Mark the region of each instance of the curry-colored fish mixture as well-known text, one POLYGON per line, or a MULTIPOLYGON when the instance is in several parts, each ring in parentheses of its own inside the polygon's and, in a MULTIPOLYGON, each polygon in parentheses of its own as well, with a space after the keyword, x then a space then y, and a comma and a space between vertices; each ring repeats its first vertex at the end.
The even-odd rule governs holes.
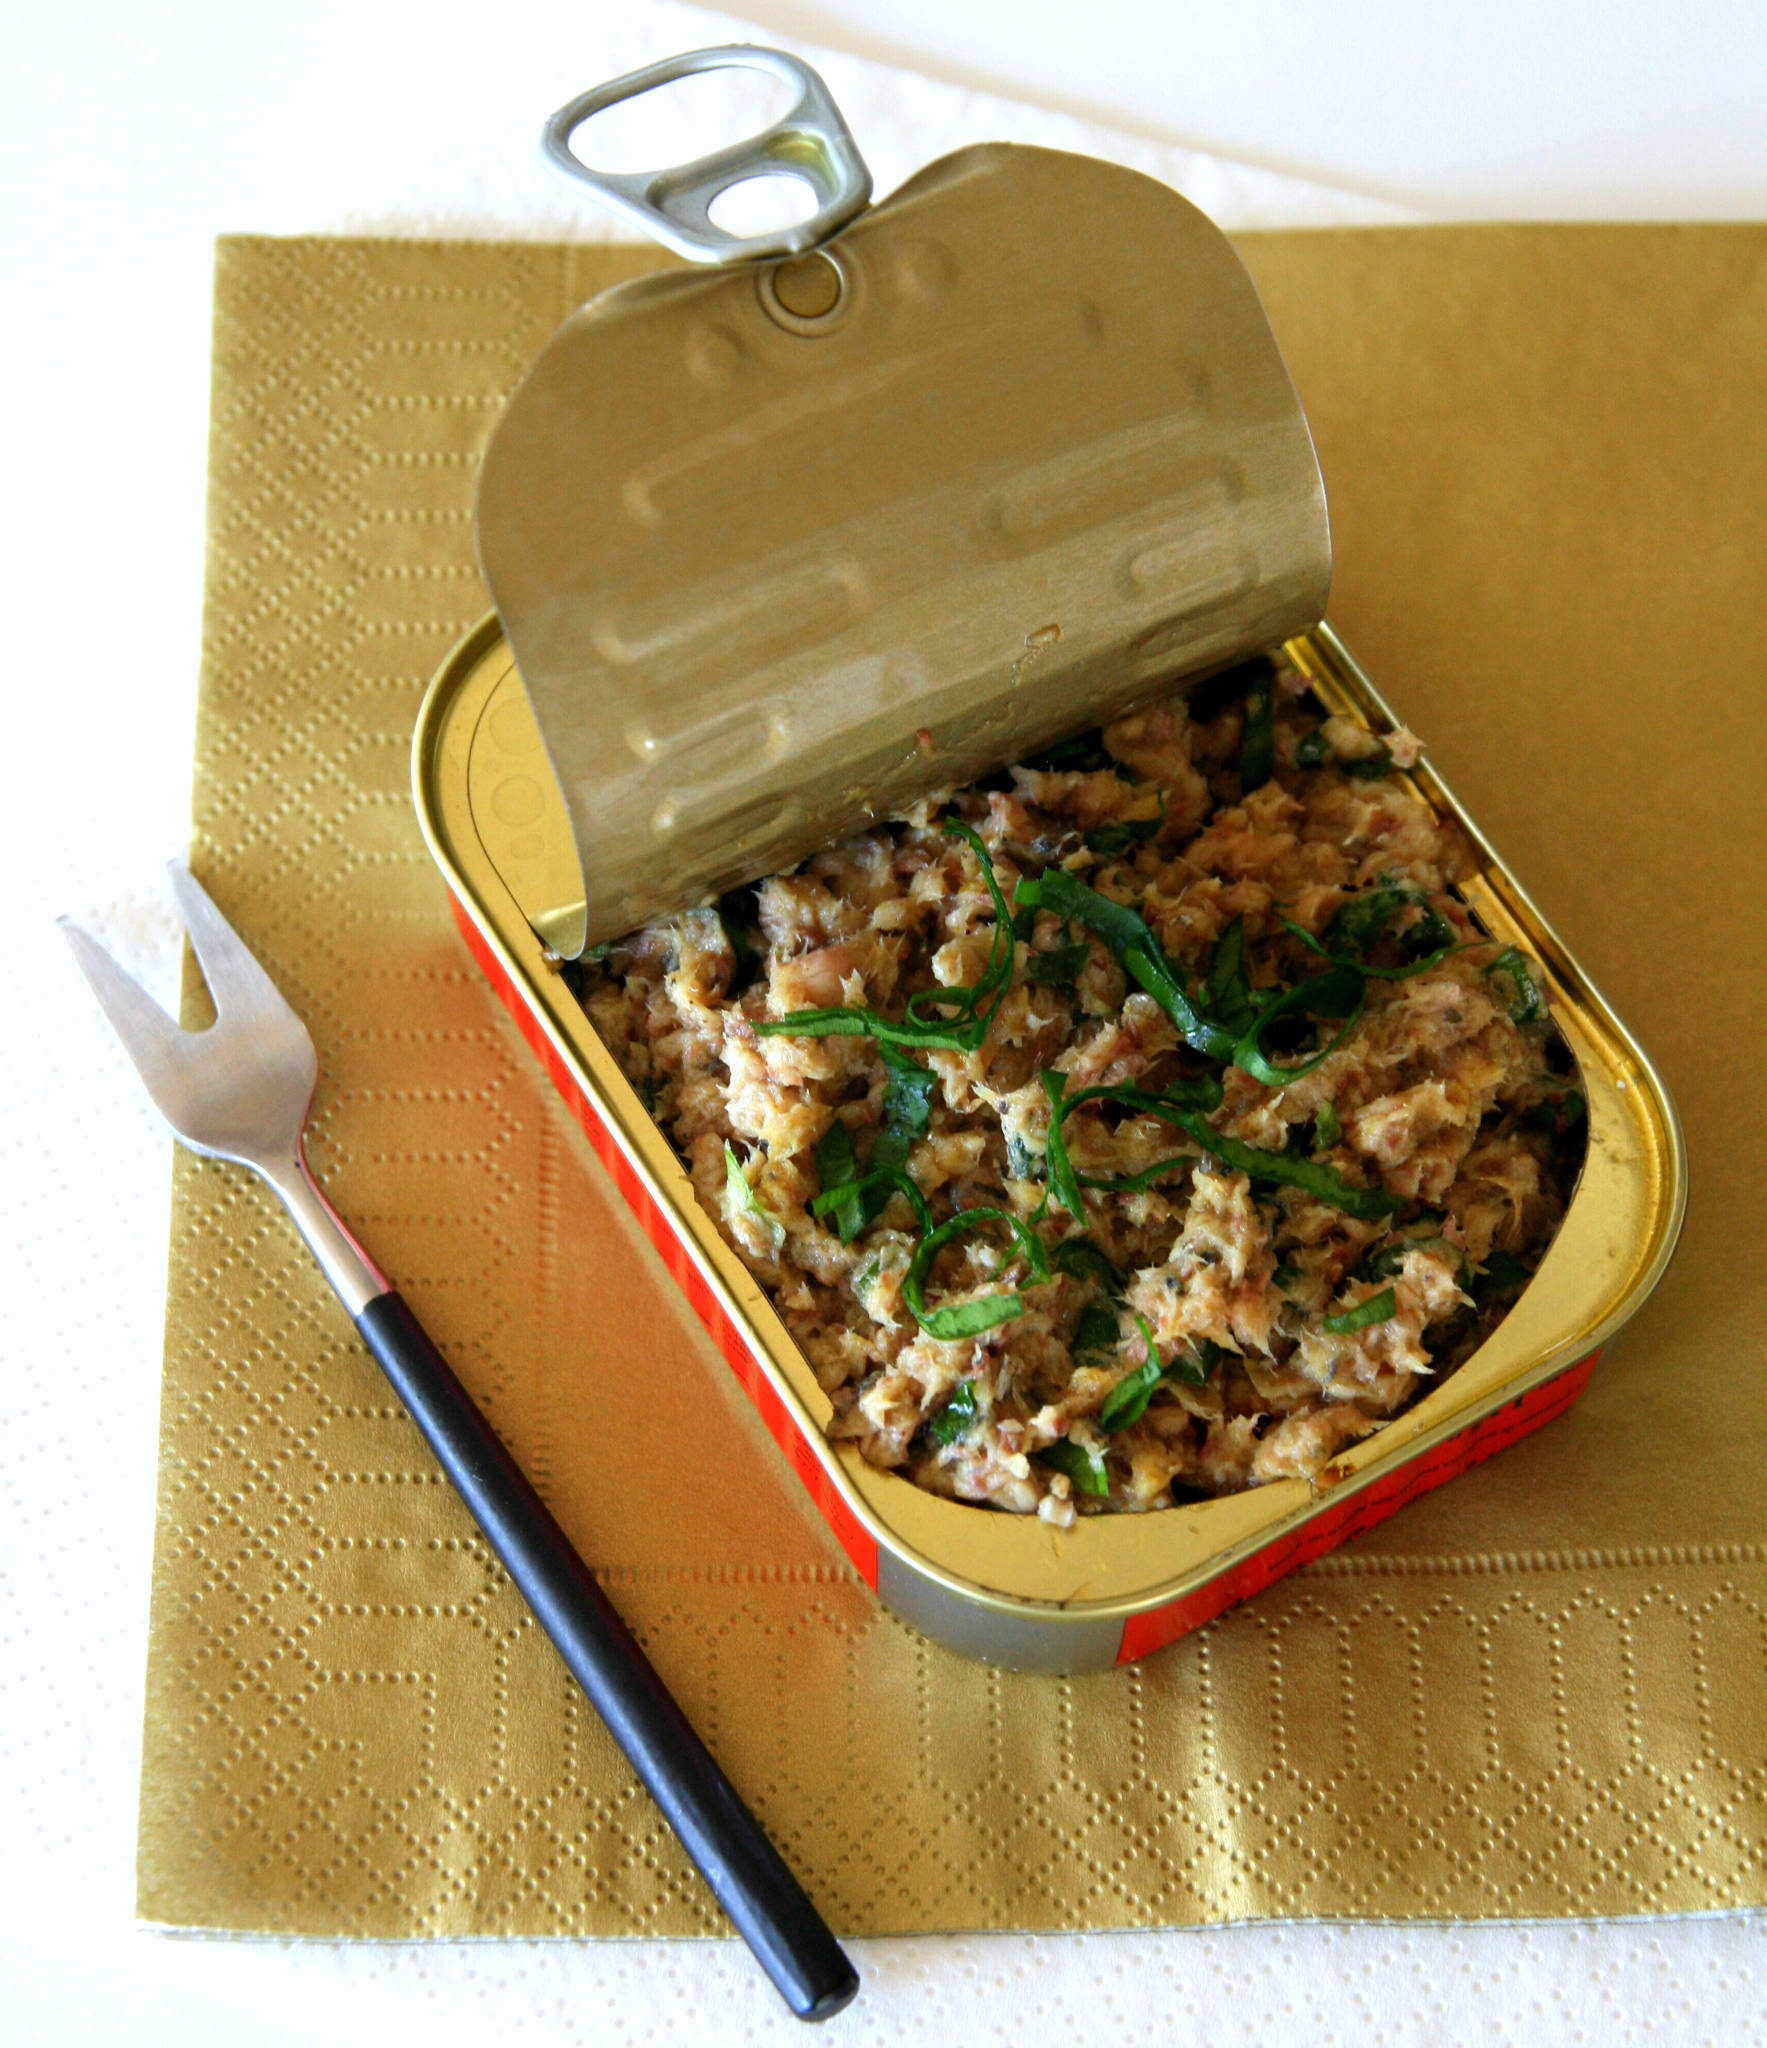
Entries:
POLYGON ((1532 961, 1483 935, 1453 890, 1469 853, 1403 780, 1418 743, 1324 716, 1298 674, 1257 661, 980 782, 711 905, 654 922, 585 964, 581 992, 588 1014, 685 1159, 700 1197, 763 1286, 835 1404, 831 1434, 936 1492, 1069 1525, 1077 1511, 1146 1510, 1321 1470, 1470 1355, 1523 1287, 1555 1231, 1583 1152, 1584 1101, 1532 961))

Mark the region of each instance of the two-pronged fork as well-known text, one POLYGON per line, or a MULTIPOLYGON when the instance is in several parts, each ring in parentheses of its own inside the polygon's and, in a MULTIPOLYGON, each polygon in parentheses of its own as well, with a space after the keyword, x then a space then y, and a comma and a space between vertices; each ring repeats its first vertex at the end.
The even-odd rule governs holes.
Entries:
POLYGON ((302 1023, 187 869, 175 863, 170 871, 178 905, 217 1012, 213 1027, 193 1034, 176 1026, 86 931, 61 920, 76 957, 156 1105, 179 1139, 201 1154, 250 1167, 278 1193, 374 1355, 506 1569, 768 1975, 800 2018, 824 2019, 844 2008, 858 1987, 852 1966, 544 1505, 408 1308, 331 1208, 306 1167, 301 1136, 319 1071, 314 1045, 302 1023))

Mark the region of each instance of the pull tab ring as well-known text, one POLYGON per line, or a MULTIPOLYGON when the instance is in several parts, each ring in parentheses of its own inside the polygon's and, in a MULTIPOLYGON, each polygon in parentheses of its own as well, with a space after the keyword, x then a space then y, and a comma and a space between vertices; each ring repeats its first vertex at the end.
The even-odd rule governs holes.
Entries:
POLYGON ((588 185, 606 206, 691 262, 714 263, 799 254, 828 239, 865 207, 871 192, 871 176, 821 76, 795 56, 757 46, 731 45, 683 53, 584 92, 552 115, 543 132, 543 146, 555 165, 588 185), (796 102, 782 119, 761 133, 687 165, 650 172, 619 174, 593 170, 570 147, 574 131, 591 116, 681 77, 724 68, 759 70, 798 90, 796 102), (723 192, 756 176, 788 174, 810 185, 819 202, 816 213, 801 223, 749 237, 734 236, 713 224, 708 210, 723 192))

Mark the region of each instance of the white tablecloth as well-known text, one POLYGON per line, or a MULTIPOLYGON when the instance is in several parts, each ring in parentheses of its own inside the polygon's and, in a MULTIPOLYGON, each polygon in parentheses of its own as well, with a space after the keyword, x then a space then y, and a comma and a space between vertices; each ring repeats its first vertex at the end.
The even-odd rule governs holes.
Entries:
MULTIPOLYGON (((14 29, 6 177, 10 455, 4 513, 13 579, 6 984, 7 1417, 0 1453, 0 1706, 6 1742, 0 1918, 4 2038, 182 2043, 527 2040, 785 2039, 793 2026, 736 1944, 302 1944, 168 1936, 132 1922, 132 1868, 164 1262, 168 1145, 66 960, 51 919, 65 909, 92 923, 154 989, 170 993, 178 951, 156 864, 183 847, 199 618, 209 248, 220 230, 553 234, 610 233, 534 147, 540 118, 574 89, 670 51, 756 32, 676 4, 335 5, 277 11, 184 2, 151 10, 71 5, 14 29)), ((866 1989, 836 2030, 848 2042, 1112 2040, 1767 2040, 1767 1924, 1754 1915, 1699 1920, 1477 1928, 1274 1926, 1148 1936, 939 1938, 855 1943, 866 1989)), ((1112 155, 1177 184, 1229 227, 1403 220, 1403 207, 845 55, 807 51, 826 73, 884 190, 960 141, 1003 136, 1112 155)), ((1098 6, 1061 28, 1036 7, 1014 61, 1050 64, 1050 36, 1141 38, 1149 71, 1186 64, 1185 14, 1098 6)), ((839 4, 822 11, 849 47, 888 44, 892 10, 839 4)), ((976 15, 1016 21, 1000 6, 951 16, 951 76, 975 76, 976 15)), ((1344 33, 1378 39, 1385 8, 1345 0, 1344 33)), ((818 11, 756 4, 767 41, 818 11)), ((916 8, 916 32, 937 41, 937 13, 916 8)), ((659 127, 662 161, 685 152, 659 127)))

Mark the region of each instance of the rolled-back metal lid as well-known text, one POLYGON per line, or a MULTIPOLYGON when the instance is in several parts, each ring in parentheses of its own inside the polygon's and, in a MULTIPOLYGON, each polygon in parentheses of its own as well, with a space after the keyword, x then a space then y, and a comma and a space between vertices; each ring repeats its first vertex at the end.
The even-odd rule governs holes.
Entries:
POLYGON ((1248 275, 1219 230, 1173 191, 1118 166, 1039 149, 991 144, 944 158, 808 255, 635 280, 604 293, 565 322, 510 401, 483 463, 476 513, 479 554, 571 817, 583 871, 584 917, 548 920, 552 941, 569 951, 798 861, 811 850, 1228 661, 1278 643, 1323 616, 1331 563, 1323 486, 1306 422, 1248 275))

